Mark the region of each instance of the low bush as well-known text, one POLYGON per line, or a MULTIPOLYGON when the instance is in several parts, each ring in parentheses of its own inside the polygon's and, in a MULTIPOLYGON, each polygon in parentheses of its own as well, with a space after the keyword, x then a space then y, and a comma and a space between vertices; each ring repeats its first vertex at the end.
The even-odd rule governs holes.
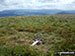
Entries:
POLYGON ((36 49, 32 47, 30 47, 27 45, 22 45, 24 46, 19 45, 18 46, 12 47, 4 47, 0 46, 0 56, 44 56, 43 52, 36 49))

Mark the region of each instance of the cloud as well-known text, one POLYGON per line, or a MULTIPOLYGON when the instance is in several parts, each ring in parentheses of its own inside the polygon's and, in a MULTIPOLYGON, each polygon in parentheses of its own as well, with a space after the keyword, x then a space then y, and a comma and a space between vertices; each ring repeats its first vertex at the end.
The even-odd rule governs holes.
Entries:
POLYGON ((35 0, 32 0, 32 3, 35 3, 35 0))
POLYGON ((44 5, 50 9, 53 8, 57 9, 66 10, 75 10, 75 3, 74 5, 75 0, 38 0, 38 1, 41 5, 41 7, 44 5), (52 6, 53 6, 54 7, 52 7, 52 6))
POLYGON ((69 10, 75 10, 75 0, 0 0, 0 10, 13 9, 56 9, 69 10))
POLYGON ((1 5, 0 9, 5 9, 3 10, 10 9, 20 9, 26 7, 26 3, 25 0, 18 0, 20 1, 16 0, 15 1, 11 0, 2 0, 4 1, 0 0, 0 5, 1 5), (2 6, 3 8, 1 8, 2 6), (3 7, 3 6, 4 6, 5 7, 3 7))
POLYGON ((52 2, 58 2, 60 0, 38 0, 38 1, 43 3, 52 2))
POLYGON ((66 3, 64 4, 74 2, 75 0, 38 0, 39 2, 44 3, 66 3))

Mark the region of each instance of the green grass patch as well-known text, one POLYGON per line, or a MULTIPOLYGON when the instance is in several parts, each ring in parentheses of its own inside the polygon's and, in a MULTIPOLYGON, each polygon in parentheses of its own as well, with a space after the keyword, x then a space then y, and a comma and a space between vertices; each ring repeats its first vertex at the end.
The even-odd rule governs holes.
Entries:
MULTIPOLYGON (((1 17, 0 20, 0 56, 28 56, 26 55, 31 56, 58 56, 57 53, 59 51, 75 51, 75 15, 48 15, 44 16, 24 16, 8 17, 1 17), (38 36, 41 32, 43 36, 43 37, 41 41, 42 41, 42 44, 38 45, 36 45, 33 47, 31 47, 31 45, 34 41, 34 40, 38 38, 38 36)), ((70 56, 69 54, 68 56, 70 56)))

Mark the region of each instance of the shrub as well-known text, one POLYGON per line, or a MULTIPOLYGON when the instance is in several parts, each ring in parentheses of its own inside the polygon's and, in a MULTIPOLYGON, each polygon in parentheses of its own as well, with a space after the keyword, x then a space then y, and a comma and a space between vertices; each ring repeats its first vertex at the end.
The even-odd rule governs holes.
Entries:
POLYGON ((40 51, 35 49, 36 48, 30 47, 27 45, 22 45, 24 46, 19 45, 18 46, 12 47, 1 47, 0 45, 0 56, 39 56, 43 55, 44 56, 43 52, 40 51))

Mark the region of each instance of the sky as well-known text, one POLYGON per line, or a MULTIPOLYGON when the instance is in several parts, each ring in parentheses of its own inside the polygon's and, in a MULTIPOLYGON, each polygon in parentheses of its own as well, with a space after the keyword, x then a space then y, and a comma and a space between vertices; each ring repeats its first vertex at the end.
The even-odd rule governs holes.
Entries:
POLYGON ((67 10, 75 10, 75 0, 0 0, 0 11, 5 10, 19 9, 54 9, 67 10))

